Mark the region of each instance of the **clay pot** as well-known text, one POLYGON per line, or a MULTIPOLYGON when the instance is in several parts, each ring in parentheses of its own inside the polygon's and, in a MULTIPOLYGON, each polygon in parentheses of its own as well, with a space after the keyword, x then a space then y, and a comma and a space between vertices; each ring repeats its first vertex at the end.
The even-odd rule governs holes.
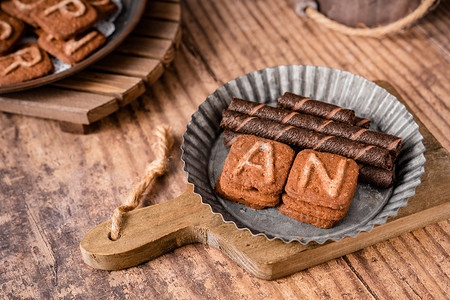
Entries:
POLYGON ((319 7, 319 11, 328 17, 342 24, 353 27, 375 27, 381 25, 385 25, 396 21, 409 14, 417 8, 421 2, 421 0, 316 0, 319 7))

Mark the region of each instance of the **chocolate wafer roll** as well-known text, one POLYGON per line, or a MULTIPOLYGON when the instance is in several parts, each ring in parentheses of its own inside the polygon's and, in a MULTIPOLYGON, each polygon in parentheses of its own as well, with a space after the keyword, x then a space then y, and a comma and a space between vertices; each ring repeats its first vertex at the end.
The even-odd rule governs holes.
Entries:
POLYGON ((368 129, 370 126, 371 120, 369 119, 356 116, 355 117, 355 122, 354 126, 356 126, 368 129))
POLYGON ((318 116, 323 118, 337 121, 352 125, 355 123, 355 113, 353 110, 344 108, 331 104, 323 102, 309 98, 297 95, 292 93, 287 92, 277 99, 277 105, 279 107, 284 108, 307 114, 318 116))
POLYGON ((234 97, 228 108, 230 110, 257 117, 274 121, 279 123, 303 128, 319 132, 327 135, 343 137, 360 143, 377 146, 389 150, 394 160, 397 156, 401 148, 401 138, 380 132, 372 131, 356 126, 352 126, 341 122, 337 122, 312 115, 304 114, 280 108, 271 107, 267 105, 240 99, 234 97))
MULTIPOLYGON (((363 164, 359 164, 359 175, 358 180, 368 183, 381 188, 387 188, 393 185, 395 182, 394 170, 388 170, 367 165, 363 164)), ((223 133, 224 144, 229 147, 230 147, 240 134, 226 129, 223 133)), ((296 149, 296 151, 300 151, 302 149, 296 149)))
POLYGON ((391 186, 395 183, 395 174, 394 170, 388 170, 367 165, 363 164, 359 164, 359 173, 358 180, 371 184, 381 188, 387 188, 391 186))
POLYGON ((293 126, 281 124, 270 120, 254 117, 228 110, 223 110, 222 115, 221 127, 226 128, 239 133, 251 134, 292 145, 311 149, 322 152, 332 153, 351 158, 358 162, 390 170, 393 166, 393 160, 388 150, 376 146, 363 144, 347 139, 341 137, 331 136, 305 129, 293 126))

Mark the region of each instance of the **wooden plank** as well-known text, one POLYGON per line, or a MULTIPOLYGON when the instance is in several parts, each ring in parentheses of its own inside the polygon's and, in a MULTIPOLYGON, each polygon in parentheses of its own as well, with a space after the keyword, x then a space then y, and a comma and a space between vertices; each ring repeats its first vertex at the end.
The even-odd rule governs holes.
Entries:
MULTIPOLYGON (((187 244, 201 242, 220 249, 248 271, 259 278, 273 280, 347 254, 348 254, 409 231, 450 218, 450 187, 448 183, 450 179, 450 154, 433 138, 428 143, 437 143, 432 150, 426 152, 426 170, 434 170, 423 175, 421 184, 416 190, 416 195, 410 199, 407 207, 401 210, 397 218, 390 218, 385 224, 377 226, 370 232, 359 233, 357 237, 349 237, 337 242, 328 242, 322 245, 311 243, 304 245, 295 242, 287 244, 279 240, 268 241, 264 236, 252 236, 247 230, 237 230, 234 225, 224 223, 218 215, 212 214, 208 206, 202 204, 200 197, 192 193, 192 186, 189 185, 185 192, 178 197, 162 204, 133 211, 127 215, 127 224, 122 229, 122 236, 119 240, 112 242, 108 239, 108 233, 111 227, 111 221, 109 220, 97 226, 87 234, 81 243, 81 250, 84 261, 93 267, 108 270, 116 270, 136 265, 187 244)), ((378 81, 378 84, 394 92, 393 87, 387 83, 378 81)), ((426 139, 430 136, 424 125, 421 129, 426 139)), ((400 101, 404 101, 397 94, 400 101)))
POLYGON ((167 21, 150 19, 143 18, 139 23, 133 32, 133 35, 140 35, 144 36, 164 39, 172 41, 174 40, 180 27, 179 23, 171 21, 167 21))
POLYGON ((160 75, 164 72, 164 68, 159 60, 150 58, 140 57, 121 54, 112 53, 98 63, 94 64, 91 68, 95 70, 99 70, 123 75, 138 77, 148 82, 152 78, 154 73, 160 75))
POLYGON ((125 42, 120 45, 116 51, 120 53, 135 55, 145 57, 152 58, 164 61, 167 54, 172 47, 172 41, 164 40, 160 39, 131 36, 125 40, 125 42))
POLYGON ((59 121, 60 129, 64 132, 66 132, 74 134, 86 134, 90 133, 92 129, 91 126, 94 126, 92 125, 80 124, 62 121, 60 123, 59 121))
POLYGON ((126 105, 140 96, 145 92, 145 87, 142 78, 119 75, 87 71, 84 71, 71 77, 64 79, 53 84, 55 86, 76 90, 116 97, 119 101, 119 105, 122 106, 126 105))
POLYGON ((411 198, 408 213, 403 213, 400 218, 392 219, 368 232, 361 233, 355 238, 349 237, 337 242, 328 242, 322 245, 312 243, 305 245, 296 242, 287 244, 279 240, 270 241, 261 236, 252 236, 247 230, 237 230, 233 224, 225 224, 218 215, 211 213, 209 207, 202 204, 199 196, 192 193, 192 186, 188 186, 187 190, 177 198, 159 205, 136 210, 127 215, 127 223, 122 230, 122 236, 119 240, 112 242, 107 238, 111 227, 111 220, 106 221, 89 232, 81 243, 82 256, 85 262, 93 267, 108 270, 116 270, 136 265, 187 244, 201 242, 220 249, 248 271, 259 278, 271 280, 276 279, 358 250, 421 227, 450 218, 450 186, 446 183, 450 182, 450 175, 447 171, 450 167, 450 155, 444 148, 437 150, 443 153, 433 160, 434 153, 427 153, 427 158, 433 165, 427 166, 434 171, 428 174, 416 196, 411 198), (423 204, 430 197, 435 199, 424 208, 423 204), (437 164, 441 164, 442 168, 437 168, 437 164), (435 197, 438 192, 442 197, 435 197))
POLYGON ((167 2, 153 1, 149 1, 149 2, 143 16, 147 17, 166 20, 177 21, 181 20, 181 8, 178 2, 173 3, 167 2))
POLYGON ((0 107, 2 111, 30 116, 82 124, 89 124, 98 120, 116 111, 119 107, 115 97, 76 91, 71 91, 54 87, 41 87, 32 90, 0 96, 0 107))

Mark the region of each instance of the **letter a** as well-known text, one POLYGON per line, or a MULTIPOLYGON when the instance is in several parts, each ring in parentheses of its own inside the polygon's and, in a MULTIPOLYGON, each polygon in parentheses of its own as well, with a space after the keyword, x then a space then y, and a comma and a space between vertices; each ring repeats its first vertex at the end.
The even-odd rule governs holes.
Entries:
POLYGON ((272 144, 259 141, 253 145, 247 153, 239 160, 235 170, 234 169, 234 174, 239 174, 243 170, 246 165, 251 168, 255 168, 265 173, 264 179, 265 183, 271 183, 275 181, 274 174, 274 165, 273 148, 272 144), (263 165, 252 163, 251 160, 258 151, 264 152, 264 158, 265 160, 263 165))

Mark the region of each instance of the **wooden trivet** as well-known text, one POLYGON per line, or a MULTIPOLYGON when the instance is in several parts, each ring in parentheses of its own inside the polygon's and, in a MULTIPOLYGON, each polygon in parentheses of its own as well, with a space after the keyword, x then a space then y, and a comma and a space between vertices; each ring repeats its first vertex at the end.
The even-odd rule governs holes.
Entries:
POLYGON ((181 40, 181 30, 180 26, 181 14, 180 2, 171 0, 149 0, 142 19, 133 32, 115 51, 104 59, 85 70, 72 76, 49 85, 22 92, 0 95, 0 111, 60 121, 62 131, 77 133, 85 133, 89 131, 89 125, 105 117, 139 97, 146 91, 146 87, 152 84, 163 74, 164 70, 174 59, 175 51, 181 40))
MULTIPOLYGON (((431 134, 417 117, 414 117, 424 138, 426 163, 425 174, 421 177, 422 184, 416 189, 416 195, 408 200, 408 206, 400 209, 398 216, 388 219, 387 223, 376 227, 370 232, 362 232, 355 238, 349 237, 337 242, 328 242, 322 245, 311 243, 304 245, 297 242, 285 243, 279 240, 268 241, 264 236, 252 236, 248 230, 238 230, 234 224, 224 223, 221 216, 212 213, 210 207, 201 203, 200 197, 194 193, 190 184, 184 193, 176 198, 164 203, 136 210, 124 215, 120 238, 115 241, 110 240, 108 236, 111 229, 111 220, 104 222, 87 233, 80 245, 83 260, 92 267, 107 270, 117 270, 137 265, 157 257, 184 245, 199 242, 221 249, 232 259, 252 274, 260 278, 269 280, 279 278, 361 249, 382 241, 445 219, 450 218, 450 187, 448 183, 450 179, 450 155, 431 134)), ((376 83, 386 89, 406 105, 394 88, 387 82, 379 81, 376 83)))

